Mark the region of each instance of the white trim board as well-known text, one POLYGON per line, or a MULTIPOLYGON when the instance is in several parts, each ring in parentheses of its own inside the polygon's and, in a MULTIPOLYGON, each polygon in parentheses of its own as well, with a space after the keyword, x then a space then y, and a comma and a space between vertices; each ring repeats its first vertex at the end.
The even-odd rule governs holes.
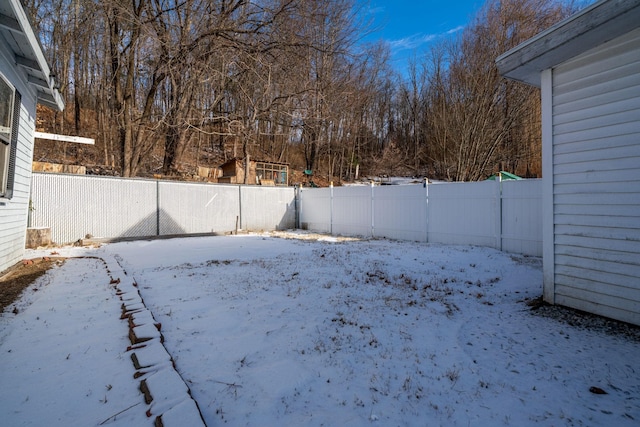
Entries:
POLYGON ((37 138, 49 140, 58 141, 77 143, 93 145, 95 144, 95 139, 76 136, 72 136, 39 132, 34 132, 34 137, 37 138))

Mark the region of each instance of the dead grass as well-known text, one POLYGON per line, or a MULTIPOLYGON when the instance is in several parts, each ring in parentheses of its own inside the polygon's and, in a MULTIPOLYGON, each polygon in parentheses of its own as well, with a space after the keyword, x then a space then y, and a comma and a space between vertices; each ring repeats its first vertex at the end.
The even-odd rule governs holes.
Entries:
POLYGON ((34 281, 45 273, 51 267, 64 261, 64 258, 55 258, 45 257, 28 260, 24 260, 12 267, 0 277, 0 313, 2 313, 6 307, 10 305, 17 300, 24 290, 31 285, 34 281))

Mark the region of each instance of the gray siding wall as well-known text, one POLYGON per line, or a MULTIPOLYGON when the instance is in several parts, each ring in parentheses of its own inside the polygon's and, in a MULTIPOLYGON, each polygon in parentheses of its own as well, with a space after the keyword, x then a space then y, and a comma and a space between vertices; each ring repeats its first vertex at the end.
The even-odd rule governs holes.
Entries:
POLYGON ((640 28, 626 35, 564 63, 553 70, 552 120, 553 144, 553 217, 554 257, 553 274, 555 303, 588 311, 640 325, 640 28))
POLYGON ((36 100, 35 93, 27 84, 23 73, 16 72, 14 55, 6 49, 5 43, 0 43, 0 70, 22 96, 21 115, 19 125, 19 133, 16 160, 14 190, 12 199, 0 198, 0 272, 5 270, 14 264, 20 261, 24 253, 31 177, 31 165, 33 153, 33 136, 35 121, 35 110, 36 100))

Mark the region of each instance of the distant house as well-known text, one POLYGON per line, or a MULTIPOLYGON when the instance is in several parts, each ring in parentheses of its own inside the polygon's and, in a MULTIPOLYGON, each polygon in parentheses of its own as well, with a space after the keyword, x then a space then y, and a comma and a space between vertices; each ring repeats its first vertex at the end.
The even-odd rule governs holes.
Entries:
POLYGON ((559 304, 640 325, 640 3, 636 0, 606 0, 597 2, 502 55, 496 60, 501 75, 541 88, 542 110, 543 166, 543 243, 544 299, 550 303, 559 304))
POLYGON ((0 3, 0 271, 3 271, 20 260, 24 253, 31 180, 31 165, 33 153, 36 110, 36 104, 42 104, 61 111, 64 105, 60 95, 56 88, 48 66, 38 40, 19 0, 5 0, 0 3))
MULTIPOLYGON (((252 185, 283 186, 288 186, 288 164, 274 162, 249 160, 249 170, 247 183, 252 185)), ((218 179, 218 183, 244 184, 245 180, 245 175, 246 163, 244 159, 234 158, 221 165, 222 175, 218 179)))

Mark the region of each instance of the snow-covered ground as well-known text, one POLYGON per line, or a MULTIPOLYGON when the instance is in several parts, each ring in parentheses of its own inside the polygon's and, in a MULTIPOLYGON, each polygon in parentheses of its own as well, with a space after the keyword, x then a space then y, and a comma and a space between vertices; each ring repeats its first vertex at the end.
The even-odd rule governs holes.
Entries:
MULTIPOLYGON (((136 284, 147 308, 160 325, 166 349, 199 408, 207 425, 292 426, 508 425, 583 426, 637 426, 640 421, 640 344, 630 338, 582 328, 532 313, 526 302, 541 295, 541 260, 481 248, 379 240, 342 239, 303 233, 279 233, 279 237, 255 235, 140 241, 104 245, 98 249, 61 248, 59 254, 96 257, 72 259, 43 277, 13 306, 0 316, 0 415, 4 426, 153 425, 152 408, 144 402, 130 357, 127 322, 120 319, 120 300, 101 259, 116 260, 127 274, 120 279, 136 284), (592 393, 595 386, 608 394, 592 393)), ((30 250, 31 257, 49 254, 30 250)))

